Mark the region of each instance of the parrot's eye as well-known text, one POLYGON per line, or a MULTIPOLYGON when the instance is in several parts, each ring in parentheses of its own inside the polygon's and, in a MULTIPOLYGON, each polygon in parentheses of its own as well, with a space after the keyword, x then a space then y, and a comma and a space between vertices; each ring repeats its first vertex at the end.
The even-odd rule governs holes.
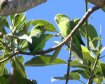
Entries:
POLYGON ((56 18, 55 20, 58 25, 59 23, 59 22, 56 18))

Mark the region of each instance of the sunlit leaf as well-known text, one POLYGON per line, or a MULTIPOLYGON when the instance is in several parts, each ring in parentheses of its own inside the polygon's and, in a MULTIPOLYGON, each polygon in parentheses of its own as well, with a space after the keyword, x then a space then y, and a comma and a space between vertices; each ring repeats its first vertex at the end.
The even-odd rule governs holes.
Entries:
POLYGON ((102 71, 102 72, 105 78, 105 64, 103 63, 100 64, 102 71))
POLYGON ((25 71, 23 64, 19 61, 18 60, 16 57, 12 64, 14 76, 17 76, 15 77, 19 79, 16 80, 22 79, 27 77, 25 71))
MULTIPOLYGON (((79 74, 75 72, 71 72, 70 74, 69 72, 69 80, 79 80, 80 78, 79 74)), ((66 80, 67 75, 62 76, 64 77, 53 77, 54 79, 59 80, 66 80)))
POLYGON ((76 72, 82 76, 83 78, 88 79, 89 77, 89 73, 88 69, 86 70, 80 69, 76 69, 78 70, 74 70, 71 72, 76 72))
POLYGON ((96 77, 98 78, 94 78, 94 82, 97 84, 102 84, 102 83, 104 79, 103 77, 96 77))
POLYGON ((57 58, 52 62, 50 62, 51 58, 51 56, 49 55, 41 55, 43 56, 38 56, 33 58, 27 62, 26 61, 25 66, 45 66, 52 65, 61 64, 65 64, 67 63, 63 60, 59 58, 57 58))
POLYGON ((97 39, 94 39, 98 37, 98 35, 95 28, 90 24, 87 25, 87 29, 86 31, 86 27, 85 29, 86 26, 85 25, 81 27, 81 31, 82 37, 83 35, 86 39, 87 35, 87 31, 88 30, 88 34, 90 47, 94 49, 95 48, 97 47, 98 41, 97 39))
POLYGON ((92 63, 94 63, 95 59, 94 58, 91 54, 89 50, 84 46, 81 46, 84 59, 85 59, 91 62, 92 63))
POLYGON ((85 69, 89 69, 89 66, 88 66, 84 64, 79 63, 77 60, 74 60, 70 63, 71 67, 72 67, 85 69))
POLYGON ((3 73, 5 68, 5 63, 0 63, 0 76, 4 74, 3 73))
POLYGON ((24 57, 23 56, 19 56, 17 57, 18 61, 20 61, 22 64, 24 61, 24 57))
POLYGON ((52 32, 56 32, 56 30, 54 26, 49 22, 45 20, 33 20, 32 23, 32 25, 36 25, 36 24, 40 23, 44 25, 45 25, 46 30, 52 32))
POLYGON ((32 38, 29 36, 25 34, 23 36, 17 37, 20 39, 24 39, 31 43, 32 43, 32 38))
POLYGON ((62 47, 60 47, 56 49, 51 57, 51 62, 53 62, 57 57, 60 52, 60 51, 62 47))
POLYGON ((53 35, 51 34, 45 34, 45 37, 46 41, 47 41, 53 37, 53 35))

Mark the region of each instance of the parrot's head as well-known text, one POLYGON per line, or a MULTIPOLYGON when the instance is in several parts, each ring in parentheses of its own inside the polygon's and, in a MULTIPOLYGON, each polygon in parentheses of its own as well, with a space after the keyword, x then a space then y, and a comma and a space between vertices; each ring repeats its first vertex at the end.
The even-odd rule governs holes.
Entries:
POLYGON ((54 19, 57 24, 60 24, 58 23, 64 21, 68 20, 69 22, 70 18, 63 14, 57 14, 54 19))
POLYGON ((46 32, 46 29, 44 25, 39 23, 36 25, 35 24, 35 29, 39 30, 43 32, 46 32))

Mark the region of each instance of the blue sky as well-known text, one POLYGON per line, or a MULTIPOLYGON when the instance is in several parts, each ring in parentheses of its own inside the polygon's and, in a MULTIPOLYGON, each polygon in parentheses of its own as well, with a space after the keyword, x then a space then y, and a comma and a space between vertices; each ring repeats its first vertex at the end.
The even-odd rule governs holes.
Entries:
MULTIPOLYGON (((46 20, 50 22, 57 28, 57 27, 54 21, 54 18, 56 14, 61 13, 68 15, 71 19, 76 18, 82 18, 83 14, 84 16, 85 11, 85 7, 84 2, 86 0, 79 0, 81 1, 77 0, 48 0, 47 2, 31 9, 27 11, 26 12, 27 20, 34 19, 42 19, 46 20)), ((51 82, 51 78, 55 76, 63 76, 66 72, 66 65, 52 65, 54 66, 38 67, 26 67, 26 71, 29 79, 34 79, 38 81, 38 84, 63 84, 66 82, 64 81, 59 81, 51 82)), ((102 10, 98 10, 98 11, 95 12, 97 13, 92 14, 90 18, 89 19, 89 23, 93 24, 96 29, 97 29, 97 30, 99 34, 100 27, 100 23, 102 27, 103 44, 104 46, 105 44, 105 31, 103 30, 105 30, 104 26, 105 28, 105 14, 102 10)), ((67 60, 68 56, 67 51, 64 49, 63 48, 59 55, 60 58, 67 60), (65 57, 65 53, 67 54, 65 57)), ((46 45, 45 49, 46 49, 53 46, 53 44, 52 44, 54 40, 59 40, 55 38, 53 39, 51 39, 49 43, 46 45)), ((74 84, 79 83, 77 84, 82 84, 81 82, 75 81, 70 81, 70 84, 74 84)), ((26 60, 27 60, 31 57, 25 56, 26 60)), ((86 82, 85 78, 84 80, 83 78, 82 80, 86 82)), ((89 5, 89 7, 92 7, 92 5, 89 5)))

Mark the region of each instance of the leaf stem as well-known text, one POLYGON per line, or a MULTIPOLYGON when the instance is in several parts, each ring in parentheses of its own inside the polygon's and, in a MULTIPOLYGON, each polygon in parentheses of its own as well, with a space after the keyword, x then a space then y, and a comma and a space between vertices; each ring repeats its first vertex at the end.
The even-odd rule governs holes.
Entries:
MULTIPOLYGON (((29 55, 33 55, 33 56, 41 54, 45 54, 53 51, 62 46, 68 41, 70 41, 70 39, 71 39, 74 34, 75 36, 75 34, 83 23, 86 21, 91 14, 100 8, 101 7, 94 6, 94 7, 90 9, 86 12, 82 18, 78 23, 73 29, 71 32, 62 42, 55 46, 46 50, 42 51, 36 52, 33 54, 29 52, 18 51, 20 50, 16 51, 19 52, 14 54, 16 55, 17 54, 29 55)), ((0 63, 4 62, 9 59, 13 57, 14 55, 12 55, 12 56, 7 59, 7 58, 0 61, 0 63)))

